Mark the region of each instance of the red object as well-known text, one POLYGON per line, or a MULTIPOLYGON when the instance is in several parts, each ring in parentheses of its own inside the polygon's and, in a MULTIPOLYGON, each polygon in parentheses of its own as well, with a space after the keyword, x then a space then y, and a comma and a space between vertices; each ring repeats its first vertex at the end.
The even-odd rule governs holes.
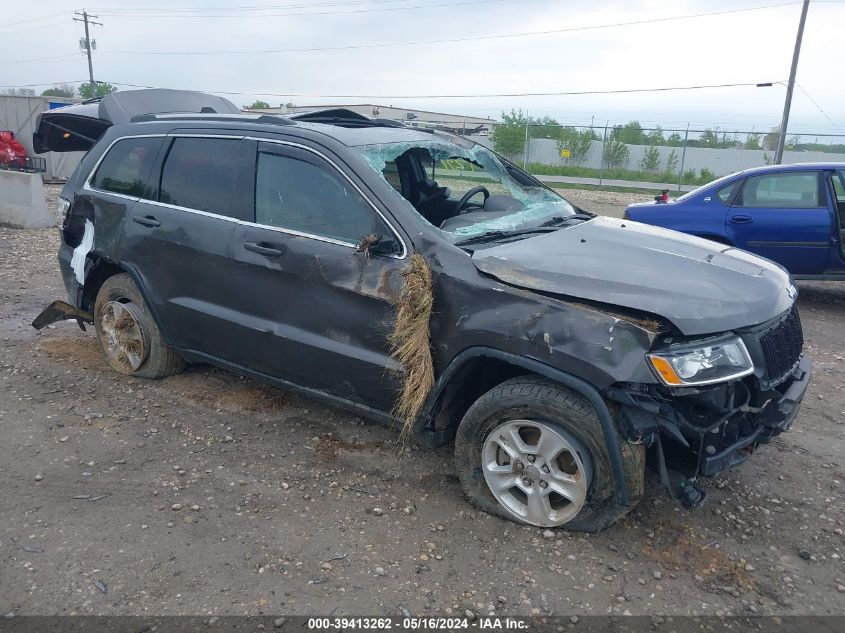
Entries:
POLYGON ((662 190, 661 195, 661 202, 665 203, 668 202, 668 190, 662 190))
POLYGON ((16 140, 13 132, 9 131, 0 131, 0 164, 15 166, 23 169, 26 165, 26 160, 27 156, 26 151, 22 144, 16 140))

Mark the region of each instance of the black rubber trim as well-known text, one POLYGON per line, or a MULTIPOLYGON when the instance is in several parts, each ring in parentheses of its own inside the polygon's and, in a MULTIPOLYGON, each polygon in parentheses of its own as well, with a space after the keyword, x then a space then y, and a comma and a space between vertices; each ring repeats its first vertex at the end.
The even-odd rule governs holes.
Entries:
POLYGON ((790 247, 829 248, 830 244, 829 242, 810 241, 806 242, 790 241, 768 241, 754 240, 747 242, 748 246, 759 247, 790 247))
POLYGON ((834 271, 830 272, 817 274, 793 274, 792 276, 794 280, 811 280, 834 281, 845 281, 845 271, 834 271))
POLYGON ((415 430, 420 436, 426 436, 428 446, 436 447, 443 444, 448 432, 433 430, 432 425, 435 408, 445 388, 459 369, 469 360, 481 357, 492 358, 523 368, 532 373, 544 376, 569 387, 588 399, 595 410, 601 424, 606 445, 611 462, 617 502, 623 506, 629 506, 629 501, 622 460, 622 456, 614 423, 606 403, 596 388, 585 380, 535 360, 484 347, 473 347, 465 350, 456 356, 443 371, 427 399, 415 430))

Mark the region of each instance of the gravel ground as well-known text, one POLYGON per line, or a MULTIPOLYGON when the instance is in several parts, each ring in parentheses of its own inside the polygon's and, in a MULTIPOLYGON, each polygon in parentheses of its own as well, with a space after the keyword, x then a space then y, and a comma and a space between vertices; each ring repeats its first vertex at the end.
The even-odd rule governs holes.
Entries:
POLYGON ((654 200, 654 194, 613 192, 611 191, 563 189, 558 192, 568 200, 582 209, 603 215, 622 218, 622 213, 627 205, 637 202, 649 202, 654 200))
MULTIPOLYGON (((523 527, 477 512, 463 500, 448 450, 398 452, 393 431, 211 367, 193 366, 183 374, 156 383, 117 375, 100 358, 93 335, 65 322, 37 333, 27 325, 46 303, 63 295, 55 257, 58 241, 56 230, 0 230, 0 423, 4 438, 0 448, 0 614, 404 614, 596 614, 843 614, 845 571, 843 559, 845 396, 843 392, 845 284, 805 284, 800 299, 808 350, 815 360, 815 375, 796 426, 738 468, 710 482, 708 504, 696 511, 685 511, 663 495, 652 477, 647 497, 627 519, 600 534, 585 535, 523 527)), ((617 208, 626 201, 585 192, 585 201, 617 208)))

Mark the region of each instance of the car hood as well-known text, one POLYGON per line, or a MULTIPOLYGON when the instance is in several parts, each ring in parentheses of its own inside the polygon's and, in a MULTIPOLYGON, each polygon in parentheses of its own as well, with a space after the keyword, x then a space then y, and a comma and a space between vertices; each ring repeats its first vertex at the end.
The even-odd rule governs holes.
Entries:
POLYGON ((475 251, 471 259, 479 270, 505 283, 523 288, 624 307, 658 315, 672 322, 684 335, 700 335, 727 331, 761 323, 788 309, 794 301, 795 291, 787 272, 776 264, 741 250, 673 231, 625 220, 599 217, 569 228, 475 251))

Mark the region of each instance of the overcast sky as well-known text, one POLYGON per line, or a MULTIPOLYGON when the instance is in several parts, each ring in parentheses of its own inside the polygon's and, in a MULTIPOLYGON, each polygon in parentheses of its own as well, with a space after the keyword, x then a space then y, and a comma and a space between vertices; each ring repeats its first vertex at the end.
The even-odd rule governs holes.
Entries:
MULTIPOLYGON (((687 125, 766 130, 779 123, 785 92, 783 85, 637 94, 434 99, 428 98, 399 99, 400 95, 440 95, 608 90, 787 80, 801 5, 800 0, 707 0, 578 2, 557 0, 174 0, 92 0, 98 4, 89 8, 104 25, 91 32, 97 43, 94 59, 95 79, 116 83, 245 93, 228 97, 240 106, 260 98, 274 105, 291 100, 300 106, 323 103, 378 103, 457 113, 498 117, 502 110, 519 108, 574 124, 637 120, 666 127, 687 125), (461 42, 294 52, 288 50, 447 40, 588 27, 767 6, 771 8, 645 24, 461 42), (287 49, 284 53, 213 54, 209 51, 252 51, 287 49), (145 54, 200 51, 205 54, 145 54), (324 95, 357 95, 332 100, 324 95), (293 97, 263 95, 295 93, 293 97)), ((87 79, 87 64, 78 49, 83 27, 70 18, 79 5, 67 0, 4 3, 0 23, 0 87, 87 79), (56 56, 62 58, 19 63, 9 61, 56 56)), ((811 1, 798 72, 798 83, 790 121, 790 132, 845 133, 845 85, 842 80, 845 1, 811 1)))

